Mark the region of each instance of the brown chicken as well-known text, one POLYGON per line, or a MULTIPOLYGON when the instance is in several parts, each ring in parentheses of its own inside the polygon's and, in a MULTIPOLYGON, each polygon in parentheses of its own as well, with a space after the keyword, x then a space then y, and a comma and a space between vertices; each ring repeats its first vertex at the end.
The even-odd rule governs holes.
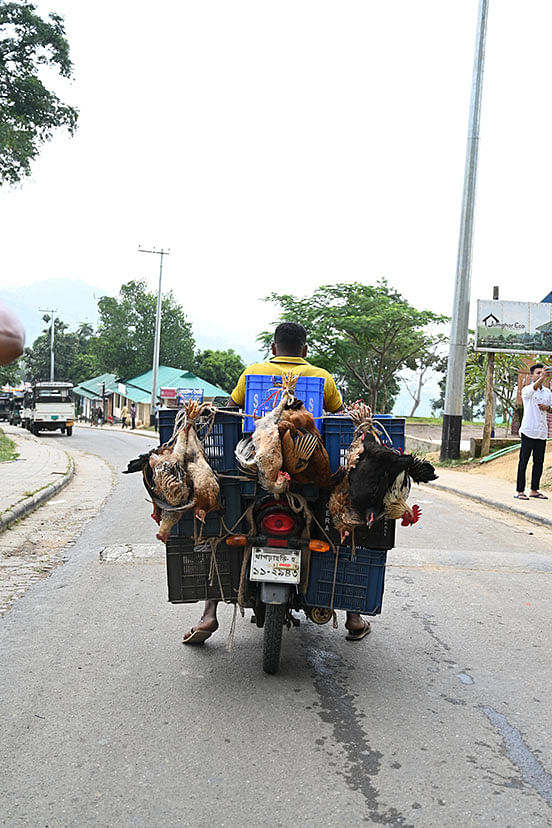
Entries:
POLYGON ((306 410, 301 400, 296 399, 289 402, 282 414, 278 427, 281 441, 284 465, 284 469, 290 474, 292 480, 302 483, 312 483, 324 488, 328 488, 336 484, 343 477, 343 470, 339 470, 335 475, 332 474, 328 455, 312 414, 306 410))
POLYGON ((254 461, 257 468, 259 484, 266 490, 278 496, 284 493, 289 485, 290 475, 282 470, 283 462, 282 447, 278 425, 287 404, 292 395, 292 381, 286 377, 282 378, 284 389, 280 403, 272 410, 256 421, 252 439, 255 453, 254 461))

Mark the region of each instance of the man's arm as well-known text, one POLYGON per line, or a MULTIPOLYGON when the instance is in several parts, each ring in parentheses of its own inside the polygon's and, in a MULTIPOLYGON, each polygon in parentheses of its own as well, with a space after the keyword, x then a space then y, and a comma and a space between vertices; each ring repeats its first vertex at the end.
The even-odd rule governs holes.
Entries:
POLYGON ((15 314, 4 304, 0 302, 0 365, 6 365, 14 361, 23 353, 25 338, 25 332, 22 324, 15 314))

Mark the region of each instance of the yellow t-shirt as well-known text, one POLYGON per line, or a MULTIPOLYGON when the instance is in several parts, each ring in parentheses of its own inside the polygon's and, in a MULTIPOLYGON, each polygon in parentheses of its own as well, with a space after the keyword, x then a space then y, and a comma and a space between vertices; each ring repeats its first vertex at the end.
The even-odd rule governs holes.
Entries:
POLYGON ((245 405, 245 375, 281 375, 291 373, 301 376, 322 377, 325 381, 324 385, 323 408, 329 412, 336 412, 342 405, 342 398, 334 380, 330 373, 326 370, 310 364, 301 357, 281 356, 272 357, 269 361, 250 365, 242 374, 238 380, 237 384, 231 395, 232 399, 241 409, 245 405))

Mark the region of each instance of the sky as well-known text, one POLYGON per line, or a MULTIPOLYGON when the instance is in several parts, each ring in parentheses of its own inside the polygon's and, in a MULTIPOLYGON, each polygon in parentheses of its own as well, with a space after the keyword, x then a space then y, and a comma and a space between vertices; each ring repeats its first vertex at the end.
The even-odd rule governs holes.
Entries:
MULTIPOLYGON (((374 283, 383 276, 415 306, 451 315, 452 310, 478 0, 278 0, 213 0, 209 2, 39 0, 38 10, 63 13, 75 71, 72 83, 53 81, 60 95, 80 109, 80 125, 73 139, 60 132, 43 150, 28 181, 0 192, 0 289, 50 278, 77 278, 112 294, 130 278, 143 278, 156 290, 159 257, 138 253, 138 246, 171 249, 164 263, 163 285, 182 303, 198 336, 218 337, 222 347, 252 348, 256 335, 278 318, 277 308, 261 300, 272 291, 308 295, 320 284, 343 281, 374 283)), ((552 222, 552 117, 550 99, 552 6, 548 0, 490 0, 483 98, 471 294, 472 320, 477 298, 491 298, 493 285, 499 285, 501 300, 539 301, 552 289, 550 233, 552 222)))

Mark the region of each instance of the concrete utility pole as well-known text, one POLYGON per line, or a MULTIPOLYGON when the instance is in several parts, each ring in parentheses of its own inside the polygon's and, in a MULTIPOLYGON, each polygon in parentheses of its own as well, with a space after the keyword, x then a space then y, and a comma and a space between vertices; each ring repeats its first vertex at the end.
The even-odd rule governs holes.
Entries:
POLYGON ((38 309, 42 313, 46 313, 50 314, 51 326, 50 351, 50 382, 54 382, 54 324, 55 314, 57 309, 38 309))
POLYGON ((139 252, 160 255, 160 261, 159 281, 157 301, 156 321, 154 345, 153 364, 152 389, 150 416, 150 426, 155 424, 155 407, 157 400, 157 382, 159 362, 161 314, 161 307, 162 295, 161 291, 162 281, 163 255, 170 255, 170 250, 146 250, 139 247, 139 252))
POLYGON ((479 142, 479 133, 488 6, 488 0, 480 0, 473 75, 461 219, 454 299, 446 385, 440 460, 459 458, 460 448, 467 340, 468 333, 473 227, 479 142))

